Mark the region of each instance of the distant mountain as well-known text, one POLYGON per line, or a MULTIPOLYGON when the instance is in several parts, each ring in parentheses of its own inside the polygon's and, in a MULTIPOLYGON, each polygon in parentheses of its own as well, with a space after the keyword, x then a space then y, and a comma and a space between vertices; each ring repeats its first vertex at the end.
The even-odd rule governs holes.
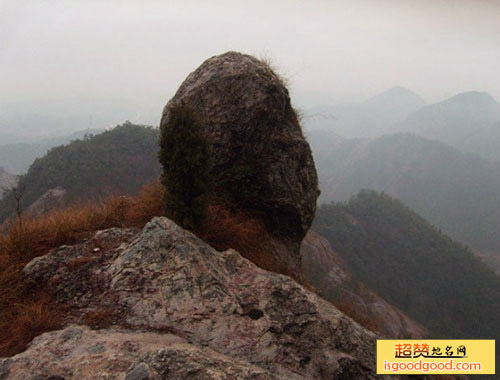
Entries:
POLYGON ((24 142, 29 138, 40 136, 48 133, 60 135, 86 129, 105 128, 115 125, 122 120, 139 120, 143 123, 150 123, 157 124, 159 116, 157 111, 161 105, 146 99, 135 100, 129 99, 92 96, 54 97, 6 101, 0 101, 0 139, 3 132, 9 132, 11 136, 10 140, 2 143, 24 142))
POLYGON ((395 130, 412 132, 425 137, 439 140, 466 152, 478 153, 487 158, 500 159, 500 104, 490 95, 483 92, 467 92, 438 103, 425 106, 408 116, 408 118, 395 126, 395 130))
POLYGON ((34 160, 45 155, 50 148, 68 143, 74 140, 83 138, 86 135, 98 134, 104 131, 101 129, 86 129, 65 135, 31 139, 25 142, 20 142, 0 145, 0 166, 4 167, 9 171, 16 174, 20 174, 25 173, 34 160))
POLYGON ((456 146, 463 151, 475 153, 492 160, 500 161, 500 122, 496 122, 489 128, 484 129, 465 139, 459 144, 456 146))
POLYGON ((373 97, 364 103, 363 106, 367 109, 376 113, 375 117, 382 116, 396 120, 425 105, 425 101, 418 95, 409 89, 399 86, 392 88, 373 97))
MULTIPOLYGON (((77 200, 83 201, 98 197, 102 197, 114 194, 136 194, 144 184, 158 177, 160 173, 160 168, 157 157, 159 133, 158 129, 126 123, 101 134, 86 137, 80 140, 76 140, 66 145, 53 148, 43 157, 36 160, 30 167, 27 173, 19 178, 19 186, 23 193, 22 201, 24 210, 44 196, 52 199, 55 189, 57 194, 64 192, 66 202, 77 200)), ((0 221, 11 215, 13 208, 11 197, 0 200, 0 221)))
MULTIPOLYGON (((408 134, 384 135, 374 140, 356 139, 333 140, 331 150, 311 143, 320 179, 323 201, 344 201, 362 189, 371 189, 384 192, 399 199, 456 240, 465 243, 478 250, 500 253, 500 163, 487 161, 475 155, 465 154, 445 144, 408 134)), ((322 145, 327 144, 323 138, 322 145)))
POLYGON ((425 103, 423 99, 413 92, 403 87, 394 87, 362 103, 358 104, 343 106, 319 106, 306 110, 304 117, 304 123, 306 130, 316 130, 327 129, 342 136, 349 137, 372 137, 377 136, 389 130, 391 126, 406 119, 411 113, 421 108, 425 103))
POLYGON ((314 147, 314 153, 321 156, 328 155, 331 150, 337 149, 343 145, 341 144, 347 140, 347 139, 338 135, 330 130, 324 129, 319 129, 321 130, 306 131, 305 135, 311 147, 314 147))
POLYGON ((19 136, 15 134, 7 132, 1 131, 0 132, 0 143, 3 144, 10 144, 14 143, 19 142, 19 136))
POLYGON ((327 238, 335 251, 341 256, 355 277, 366 284, 383 298, 429 329, 431 336, 446 338, 500 338, 500 279, 469 251, 439 232, 423 219, 400 202, 385 195, 370 191, 362 191, 348 202, 321 206, 317 212, 313 229, 327 238))

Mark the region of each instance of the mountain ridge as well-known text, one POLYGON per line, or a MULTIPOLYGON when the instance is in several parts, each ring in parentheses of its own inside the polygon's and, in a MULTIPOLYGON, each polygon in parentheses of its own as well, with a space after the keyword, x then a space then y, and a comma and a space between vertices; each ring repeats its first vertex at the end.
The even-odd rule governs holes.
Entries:
MULTIPOLYGON (((126 195, 135 195, 143 185, 157 178, 160 173, 160 166, 157 160, 159 130, 150 127, 135 125, 131 123, 126 123, 97 135, 88 135, 80 140, 75 140, 68 144, 52 148, 46 155, 36 160, 30 167, 27 173, 19 178, 18 186, 22 189, 21 207, 27 209, 38 200, 55 189, 63 190, 66 194, 63 199, 58 200, 59 207, 74 201, 88 201, 113 194, 126 195)), ((6 198, 0 202, 0 220, 4 220, 12 214, 14 207, 13 200, 6 198)))
POLYGON ((476 153, 489 158, 500 159, 500 141, 496 141, 495 145, 484 151, 489 139, 488 137, 496 128, 500 130, 500 126, 495 127, 500 120, 500 105, 489 93, 476 91, 461 93, 437 103, 425 106, 409 115, 407 119, 394 126, 393 130, 412 132, 427 138, 435 139, 455 147, 465 152, 476 153), (476 144, 470 143, 476 139, 476 144))
POLYGON ((105 131, 102 129, 85 129, 62 136, 49 136, 41 138, 33 139, 23 142, 19 141, 14 143, 0 145, 0 166, 4 166, 6 169, 15 174, 24 174, 37 157, 39 158, 46 154, 51 148, 58 146, 67 144, 74 140, 81 139, 88 135, 98 134, 105 131))
POLYGON ((392 125, 403 120, 413 112, 419 109, 426 104, 422 98, 411 90, 400 86, 396 86, 376 95, 365 101, 355 104, 340 106, 331 105, 311 108, 305 111, 304 122, 306 129, 312 131, 320 129, 327 129, 344 137, 373 137, 386 131, 392 125))
POLYGON ((452 338, 498 338, 500 334, 499 324, 500 306, 500 278, 466 248, 447 237, 406 206, 385 194, 364 190, 344 203, 333 203, 321 206, 318 210, 313 229, 327 238, 334 249, 339 253, 355 276, 373 289, 379 294, 418 322, 428 327, 431 335, 452 338))
POLYGON ((331 150, 324 149, 325 141, 316 149, 313 138, 313 150, 321 184, 322 193, 321 197, 322 201, 345 201, 362 189, 371 189, 385 192, 399 199, 454 238, 476 249, 496 252, 500 252, 500 239, 498 235, 500 228, 500 216, 497 211, 500 207, 500 163, 492 162, 472 154, 466 154, 446 144, 406 133, 384 135, 373 140, 363 139, 352 139, 334 140, 335 149, 331 150))

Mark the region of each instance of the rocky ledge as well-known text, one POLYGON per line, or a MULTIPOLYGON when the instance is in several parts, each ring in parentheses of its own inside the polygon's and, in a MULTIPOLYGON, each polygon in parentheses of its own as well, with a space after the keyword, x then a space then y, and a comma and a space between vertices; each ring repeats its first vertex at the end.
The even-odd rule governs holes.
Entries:
POLYGON ((63 330, 46 333, 36 338, 25 352, 10 358, 0 359, 0 379, 295 379, 375 379, 375 352, 376 336, 347 317, 331 304, 286 276, 260 269, 233 250, 218 252, 193 235, 166 218, 155 218, 141 231, 114 229, 98 232, 93 239, 79 245, 62 247, 34 260, 26 266, 24 272, 30 279, 44 283, 58 304, 63 305, 68 316, 63 330), (82 325, 93 315, 107 316, 107 323, 90 324, 94 329, 82 325))

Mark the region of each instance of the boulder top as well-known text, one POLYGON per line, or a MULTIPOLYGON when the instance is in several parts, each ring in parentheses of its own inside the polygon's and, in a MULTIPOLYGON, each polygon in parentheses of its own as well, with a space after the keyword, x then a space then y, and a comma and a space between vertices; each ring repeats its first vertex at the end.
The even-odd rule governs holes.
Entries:
POLYGON ((291 104, 289 93, 284 83, 268 64, 252 56, 231 51, 208 59, 187 76, 172 99, 165 106, 160 128, 166 128, 172 107, 180 105, 187 106, 195 112, 203 124, 203 132, 211 149, 211 174, 214 180, 217 194, 222 195, 239 208, 260 219, 265 224, 268 231, 279 241, 286 241, 290 252, 297 257, 301 241, 311 226, 319 193, 317 175, 310 147, 304 136, 296 113, 291 104))

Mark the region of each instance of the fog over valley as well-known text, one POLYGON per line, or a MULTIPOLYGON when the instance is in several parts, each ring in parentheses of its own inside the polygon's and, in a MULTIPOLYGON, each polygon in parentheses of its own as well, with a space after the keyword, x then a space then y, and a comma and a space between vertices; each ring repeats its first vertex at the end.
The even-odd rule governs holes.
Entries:
POLYGON ((395 86, 405 86, 430 103, 442 101, 459 93, 470 91, 484 91, 499 99, 500 94, 498 37, 500 33, 500 5, 497 1, 433 0, 325 1, 258 1, 235 4, 229 1, 115 1, 56 1, 5 0, 0 5, 0 130, 3 142, 15 142, 28 137, 52 133, 64 134, 85 128, 106 128, 126 120, 158 126, 160 112, 166 100, 173 95, 178 84, 196 64, 207 57, 229 50, 236 50, 270 58, 289 82, 294 105, 303 110, 322 105, 337 106, 363 102, 395 86))
POLYGON ((459 380, 476 373, 492 380, 499 359, 500 307, 500 0, 257 0, 251 1, 202 0, 0 0, 0 379, 35 379, 220 380, 355 380, 439 376, 444 360, 469 367, 453 367, 446 378, 459 380))

